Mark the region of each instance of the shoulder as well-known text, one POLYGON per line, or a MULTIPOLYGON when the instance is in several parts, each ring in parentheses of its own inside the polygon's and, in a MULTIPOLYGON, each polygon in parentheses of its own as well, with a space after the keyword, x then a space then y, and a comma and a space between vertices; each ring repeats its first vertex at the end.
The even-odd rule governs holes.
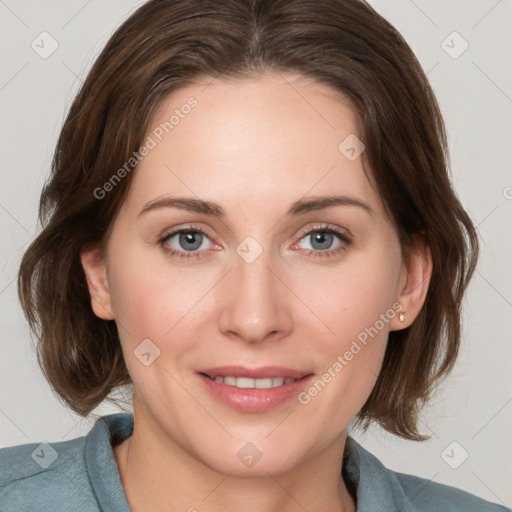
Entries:
POLYGON ((391 472, 399 483, 404 492, 405 496, 413 503, 417 510, 422 511, 433 510, 434 508, 448 512, 456 512, 460 511, 469 512, 506 512, 510 510, 501 505, 484 500, 470 493, 454 487, 438 483, 422 478, 411 475, 391 472))
POLYGON ((98 511, 89 481, 85 459, 86 436, 68 441, 33 443, 4 448, 0 449, 0 499, 3 511, 28 510, 67 510, 71 505, 74 510, 98 511))
POLYGON ((429 512, 436 509, 445 512, 506 512, 510 510, 505 507, 484 500, 472 494, 454 487, 438 483, 416 476, 395 472, 387 468, 372 454, 366 450, 352 438, 348 438, 347 445, 347 452, 349 459, 346 470, 346 476, 357 486, 358 510, 360 505, 362 510, 398 510, 410 512, 429 512))

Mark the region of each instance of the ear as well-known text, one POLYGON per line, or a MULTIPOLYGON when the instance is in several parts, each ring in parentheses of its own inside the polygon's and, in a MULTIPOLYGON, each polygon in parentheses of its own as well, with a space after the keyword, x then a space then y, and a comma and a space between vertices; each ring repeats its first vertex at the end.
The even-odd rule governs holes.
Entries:
POLYGON ((397 291, 396 301, 401 305, 401 309, 396 309, 397 313, 390 322, 390 330, 399 330, 410 326, 418 316, 424 304, 427 294, 431 277, 433 264, 430 248, 423 235, 419 234, 413 236, 413 246, 408 248, 405 252, 405 260, 402 264, 401 274, 397 291), (403 321, 399 320, 402 316, 403 321))
POLYGON ((105 320, 113 320, 114 316, 107 276, 107 271, 105 259, 102 252, 98 247, 93 249, 85 249, 80 252, 81 263, 84 270, 91 299, 91 303, 92 309, 96 316, 105 320))

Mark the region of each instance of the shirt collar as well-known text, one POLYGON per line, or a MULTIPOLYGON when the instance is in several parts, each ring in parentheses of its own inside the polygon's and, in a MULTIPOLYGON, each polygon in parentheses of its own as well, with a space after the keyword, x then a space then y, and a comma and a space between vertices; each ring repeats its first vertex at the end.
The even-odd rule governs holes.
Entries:
POLYGON ((126 497, 119 473, 112 447, 131 435, 133 431, 133 415, 129 413, 118 413, 101 417, 86 436, 85 451, 85 458, 88 475, 97 500, 101 510, 106 511, 130 512, 126 497))
POLYGON ((356 512, 366 512, 400 510, 410 512, 419 512, 405 493, 396 473, 388 469, 372 454, 366 450, 350 436, 348 435, 345 448, 342 474, 347 485, 355 489, 357 498, 357 507, 356 512))

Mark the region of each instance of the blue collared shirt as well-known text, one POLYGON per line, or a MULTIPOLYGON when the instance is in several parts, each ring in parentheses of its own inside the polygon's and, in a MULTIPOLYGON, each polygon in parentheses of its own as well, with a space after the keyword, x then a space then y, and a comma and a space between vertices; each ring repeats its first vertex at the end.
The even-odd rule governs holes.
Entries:
MULTIPOLYGON (((129 512, 129 508, 121 481, 112 447, 131 435, 133 431, 133 415, 129 413, 118 413, 101 417, 86 436, 67 441, 52 443, 33 443, 0 449, 0 511, 5 512, 41 511, 56 512, 129 512)), ((488 502, 462 490, 414 476, 397 473, 388 469, 375 457, 349 436, 347 440, 343 470, 344 479, 357 493, 357 512, 420 512, 425 511, 448 512, 507 512, 506 507, 488 502)))

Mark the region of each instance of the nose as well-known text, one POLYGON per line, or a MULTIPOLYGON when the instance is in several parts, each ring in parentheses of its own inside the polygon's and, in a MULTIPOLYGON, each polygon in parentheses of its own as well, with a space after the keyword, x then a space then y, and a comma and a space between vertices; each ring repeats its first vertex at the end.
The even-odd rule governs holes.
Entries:
POLYGON ((292 318, 290 308, 290 293, 278 276, 280 271, 272 264, 270 251, 264 251, 256 260, 249 263, 235 253, 234 260, 234 267, 223 283, 223 287, 220 291, 222 304, 222 308, 219 320, 219 328, 223 334, 232 338, 241 340, 249 344, 255 344, 271 340, 276 341, 288 335, 292 328, 292 318))

